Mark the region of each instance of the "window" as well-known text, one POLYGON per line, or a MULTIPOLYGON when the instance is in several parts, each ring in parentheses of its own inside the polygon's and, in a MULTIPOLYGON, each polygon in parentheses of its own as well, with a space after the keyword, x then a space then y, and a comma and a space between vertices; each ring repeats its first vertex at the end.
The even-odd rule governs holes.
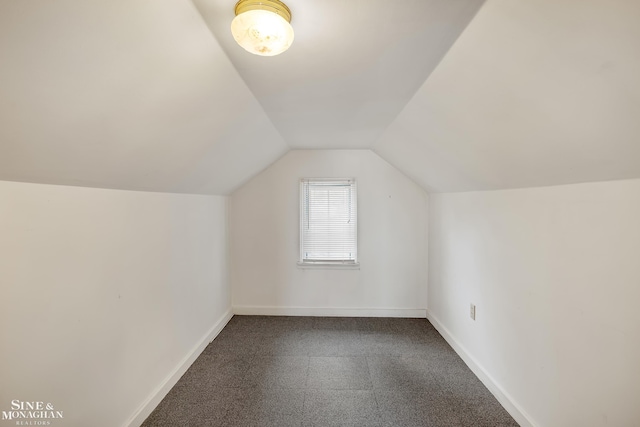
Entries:
POLYGON ((304 265, 318 264, 341 265, 357 265, 357 208, 356 183, 354 179, 302 179, 300 183, 300 263, 304 265))

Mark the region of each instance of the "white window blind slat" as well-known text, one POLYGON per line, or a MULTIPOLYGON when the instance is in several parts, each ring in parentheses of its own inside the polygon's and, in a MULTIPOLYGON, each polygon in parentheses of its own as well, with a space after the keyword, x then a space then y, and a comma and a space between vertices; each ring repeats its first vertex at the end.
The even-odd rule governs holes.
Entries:
POLYGON ((357 263, 357 203, 356 184, 354 179, 302 179, 300 185, 301 190, 300 205, 301 210, 300 233, 300 261, 310 263, 357 263))

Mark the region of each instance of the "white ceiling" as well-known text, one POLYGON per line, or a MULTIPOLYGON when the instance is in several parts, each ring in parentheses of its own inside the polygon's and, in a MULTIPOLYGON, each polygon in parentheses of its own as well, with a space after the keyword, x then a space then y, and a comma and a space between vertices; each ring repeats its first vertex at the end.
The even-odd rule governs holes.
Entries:
POLYGON ((289 149, 204 23, 192 2, 175 0, 131 1, 36 0, 20 1, 1 0, 0 8, 0 179, 121 189, 218 194, 227 193, 283 155, 289 149))
POLYGON ((430 74, 478 10, 482 0, 415 0, 392 3, 382 0, 286 0, 292 12, 295 39, 290 49, 279 56, 266 58, 248 54, 236 44, 228 27, 234 16, 233 3, 228 0, 194 0, 204 19, 243 79, 283 137, 292 148, 368 148, 394 119, 430 74))
POLYGON ((438 67, 399 116, 373 147, 378 153, 430 191, 450 192, 553 185, 640 177, 640 0, 490 0, 483 7, 438 67))
POLYGON ((229 32, 235 0, 118 0, 89 2, 78 0, 0 1, 0 179, 98 187, 226 195, 292 148, 371 148, 430 191, 462 191, 522 187, 640 177, 640 2, 632 0, 488 0, 476 15, 482 0, 408 0, 392 3, 375 0, 288 0, 296 36, 291 50, 270 59, 249 54, 234 43, 229 32))

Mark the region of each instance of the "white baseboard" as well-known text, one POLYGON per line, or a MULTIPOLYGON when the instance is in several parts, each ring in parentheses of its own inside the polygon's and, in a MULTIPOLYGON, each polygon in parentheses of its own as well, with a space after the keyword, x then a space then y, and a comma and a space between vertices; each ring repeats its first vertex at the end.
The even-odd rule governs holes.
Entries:
POLYGON ((537 427, 530 417, 523 409, 493 378, 477 361, 466 349, 432 313, 426 310, 426 317, 443 337, 489 390, 494 396, 521 427, 537 427))
POLYGON ((132 416, 124 424, 125 427, 139 427, 178 381, 187 370, 200 355, 211 341, 215 338, 226 325, 233 316, 232 310, 230 308, 214 325, 205 335, 195 347, 187 354, 167 377, 149 396, 132 416))
POLYGON ((259 315, 282 316, 304 316, 327 317, 392 317, 415 318, 426 318, 426 309, 386 308, 353 308, 301 307, 256 306, 236 306, 232 308, 234 314, 241 315, 259 315))

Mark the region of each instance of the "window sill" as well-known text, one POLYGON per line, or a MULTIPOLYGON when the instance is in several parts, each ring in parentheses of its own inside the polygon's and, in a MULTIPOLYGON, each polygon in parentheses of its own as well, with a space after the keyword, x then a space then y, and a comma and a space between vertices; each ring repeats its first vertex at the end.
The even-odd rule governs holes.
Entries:
POLYGON ((328 269, 351 270, 360 270, 360 263, 352 263, 330 262, 298 262, 297 264, 298 268, 309 269, 328 269))

